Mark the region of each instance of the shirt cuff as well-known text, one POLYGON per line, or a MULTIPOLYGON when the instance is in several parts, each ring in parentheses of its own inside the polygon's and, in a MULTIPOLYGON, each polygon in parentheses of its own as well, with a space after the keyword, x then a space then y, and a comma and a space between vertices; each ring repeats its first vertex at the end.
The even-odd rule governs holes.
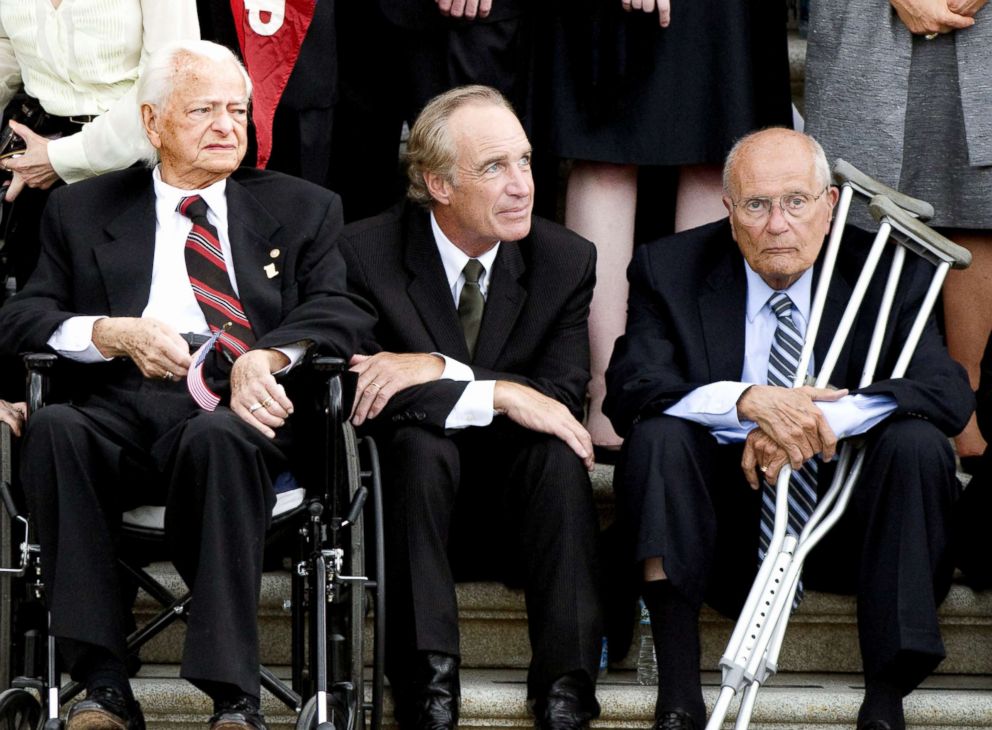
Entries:
POLYGON ((447 379, 462 382, 470 382, 475 380, 474 372, 472 371, 471 367, 439 352, 433 352, 430 354, 443 358, 445 365, 439 379, 447 379))
POLYGON ((897 406, 895 399, 887 395, 870 395, 854 394, 845 396, 836 401, 817 402, 816 405, 820 408, 836 437, 840 439, 865 433, 893 413, 897 406))
POLYGON ((77 133, 49 141, 47 149, 50 164, 62 180, 68 183, 77 182, 93 175, 84 147, 83 134, 77 133))
POLYGON ((112 358, 105 357, 92 342, 92 332, 95 321, 105 318, 104 316, 76 316, 65 320, 47 340, 47 345, 60 355, 68 359, 84 363, 90 363, 109 362, 112 358))
POLYGON ((461 396, 447 416, 444 428, 452 430, 463 429, 467 427, 479 427, 491 425, 494 414, 494 390, 496 381, 492 380, 480 381, 472 381, 467 384, 461 396))
POLYGON ((281 375, 287 373, 298 364, 307 350, 308 346, 305 342, 301 342, 272 348, 271 349, 284 354, 290 361, 288 365, 272 374, 274 375, 281 375))
POLYGON ((748 424, 740 422, 737 412, 737 402, 745 390, 753 384, 733 381, 720 381, 696 388, 666 410, 665 414, 693 421, 716 431, 730 431, 739 430, 744 436, 749 429, 748 424))

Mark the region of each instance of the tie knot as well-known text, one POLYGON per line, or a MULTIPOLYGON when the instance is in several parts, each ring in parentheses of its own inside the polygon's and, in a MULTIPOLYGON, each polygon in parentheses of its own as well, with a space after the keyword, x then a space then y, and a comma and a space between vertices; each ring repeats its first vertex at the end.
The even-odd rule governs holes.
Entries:
POLYGON ((483 265, 476 259, 470 259, 465 265, 463 269, 463 274, 467 283, 478 284, 480 278, 485 270, 483 265))
POLYGON ((208 207, 206 203, 200 195, 193 195, 182 198, 177 206, 176 210, 185 216, 193 220, 205 218, 208 207))
POLYGON ((783 292, 776 292, 769 298, 768 303, 773 312, 779 320, 783 320, 787 319, 791 321, 791 316, 793 304, 788 295, 783 292))

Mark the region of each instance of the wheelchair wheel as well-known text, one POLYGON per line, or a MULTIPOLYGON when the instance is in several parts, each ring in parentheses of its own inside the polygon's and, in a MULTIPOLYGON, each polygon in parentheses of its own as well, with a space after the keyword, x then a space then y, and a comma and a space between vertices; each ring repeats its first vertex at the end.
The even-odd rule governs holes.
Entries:
POLYGON ((0 695, 0 730, 35 730, 38 726, 41 710, 40 705, 33 695, 26 690, 15 688, 3 691, 0 695))

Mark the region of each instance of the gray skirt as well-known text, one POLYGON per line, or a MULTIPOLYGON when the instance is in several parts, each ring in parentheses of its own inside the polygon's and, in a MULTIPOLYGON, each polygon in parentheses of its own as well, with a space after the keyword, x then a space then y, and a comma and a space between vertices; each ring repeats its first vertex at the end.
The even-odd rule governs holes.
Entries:
POLYGON ((929 225, 940 227, 992 230, 992 166, 973 166, 969 164, 953 33, 928 41, 920 37, 914 38, 910 71, 901 176, 897 189, 932 203, 936 215, 929 225))

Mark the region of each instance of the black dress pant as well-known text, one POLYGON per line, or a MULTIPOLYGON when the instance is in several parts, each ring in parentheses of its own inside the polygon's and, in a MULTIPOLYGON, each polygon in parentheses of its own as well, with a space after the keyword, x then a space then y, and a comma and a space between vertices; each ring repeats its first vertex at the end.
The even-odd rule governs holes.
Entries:
MULTIPOLYGON (((946 436, 927 421, 894 417, 869 432, 864 470, 843 518, 808 557, 803 574, 806 588, 857 594, 860 648, 867 678, 884 678, 909 692, 936 667, 945 654, 937 620, 937 607, 949 589, 952 571, 948 545, 951 511, 958 492, 953 455, 946 436)), ((704 600, 731 617, 740 611, 757 571, 760 492, 750 490, 739 468, 743 445, 718 445, 706 428, 680 418, 660 416, 637 422, 626 442, 615 484, 621 516, 631 533, 636 561, 659 556, 674 587, 699 606, 704 600)), ((821 465, 818 483, 820 495, 829 487, 835 464, 821 465)))
POLYGON ((224 406, 211 413, 200 410, 186 392, 184 384, 132 379, 123 387, 105 388, 78 405, 49 405, 29 418, 22 448, 21 478, 28 504, 38 529, 53 635, 70 640, 62 650, 71 672, 79 658, 80 643, 101 646, 123 659, 127 626, 116 564, 122 512, 142 503, 166 503, 166 532, 175 565, 193 593, 181 672, 189 681, 225 682, 257 697, 259 693, 257 615, 265 535, 275 498, 271 479, 288 468, 285 444, 267 438, 224 406))
POLYGON ((597 673, 602 631, 597 559, 597 521, 588 475, 577 456, 558 438, 525 430, 507 422, 484 428, 471 428, 451 435, 418 426, 405 426, 393 431, 382 446, 387 537, 388 617, 387 670, 394 688, 402 686, 415 652, 424 650, 459 655, 458 617, 455 590, 455 579, 499 578, 512 583, 523 582, 533 656, 528 677, 529 697, 540 696, 558 676, 583 670, 593 682, 597 673))

